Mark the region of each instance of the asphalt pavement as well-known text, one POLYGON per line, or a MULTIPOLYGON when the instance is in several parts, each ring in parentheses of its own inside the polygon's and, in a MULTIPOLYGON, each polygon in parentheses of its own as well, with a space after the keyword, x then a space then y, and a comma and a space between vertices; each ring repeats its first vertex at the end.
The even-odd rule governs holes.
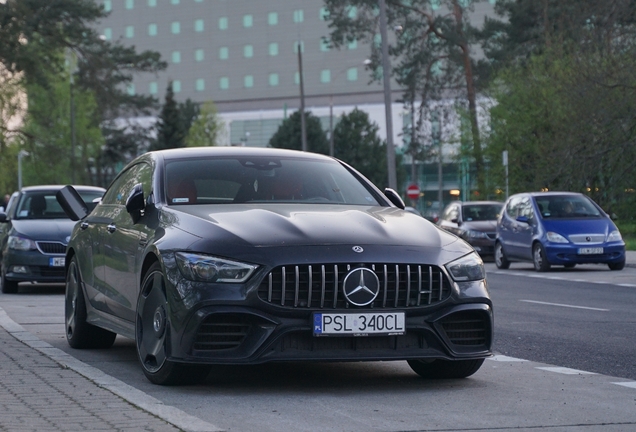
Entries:
MULTIPOLYGON (((116 431, 216 431, 220 429, 171 406, 167 406, 158 400, 80 361, 34 336, 14 321, 0 307, 0 431, 78 431, 93 430, 116 431)), ((636 251, 628 251, 626 266, 636 268, 636 251)))

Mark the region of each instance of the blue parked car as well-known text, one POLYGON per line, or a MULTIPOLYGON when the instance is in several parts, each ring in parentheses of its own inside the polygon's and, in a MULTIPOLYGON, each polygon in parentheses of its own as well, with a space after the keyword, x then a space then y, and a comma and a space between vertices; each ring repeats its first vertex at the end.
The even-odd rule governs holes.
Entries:
POLYGON ((552 265, 562 265, 570 269, 577 264, 590 263, 600 263, 607 264, 611 270, 622 270, 625 265, 625 244, 618 229, 607 214, 590 198, 580 193, 564 192, 537 192, 512 195, 506 202, 497 224, 497 237, 495 247, 495 263, 499 269, 508 269, 512 261, 531 261, 537 271, 548 271, 552 265))

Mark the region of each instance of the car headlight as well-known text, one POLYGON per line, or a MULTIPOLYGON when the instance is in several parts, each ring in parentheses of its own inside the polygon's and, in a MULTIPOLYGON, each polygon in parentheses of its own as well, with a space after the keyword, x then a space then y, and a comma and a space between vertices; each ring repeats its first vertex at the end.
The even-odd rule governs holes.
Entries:
POLYGON ((473 239, 487 238, 487 234, 483 232, 471 230, 467 230, 466 229, 465 234, 468 238, 473 239))
POLYGON ((617 230, 613 231, 608 235, 607 241, 609 242, 620 241, 622 240, 622 237, 619 231, 617 230))
POLYGON ((17 250, 21 251, 36 250, 36 245, 34 241, 30 239, 18 236, 9 236, 8 241, 8 245, 9 249, 17 250))
POLYGON ((175 254, 178 267, 185 278, 193 281, 208 282, 233 283, 241 283, 247 280, 252 274, 258 266, 251 264, 228 260, 212 256, 195 254, 183 252, 178 252, 175 254))
POLYGON ((548 241, 555 243, 568 243, 568 240, 560 234, 551 231, 546 233, 546 238, 547 236, 548 241))
POLYGON ((445 266, 454 280, 458 282, 481 280, 485 278, 485 271, 483 262, 477 253, 472 253, 449 263, 445 266))

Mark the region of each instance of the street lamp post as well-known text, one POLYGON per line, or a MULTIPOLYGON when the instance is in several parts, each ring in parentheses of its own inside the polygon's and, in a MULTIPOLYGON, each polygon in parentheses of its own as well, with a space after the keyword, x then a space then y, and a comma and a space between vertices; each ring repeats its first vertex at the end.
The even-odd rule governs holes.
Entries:
POLYGON ((387 146, 388 184, 390 188, 397 190, 397 181, 395 161, 395 150, 393 140, 392 110, 391 91, 390 85, 391 73, 388 50, 387 22, 386 13, 386 5, 385 0, 379 0, 380 20, 380 28, 382 43, 382 61, 384 88, 384 95, 387 137, 387 146))
POLYGON ((18 154, 18 190, 20 191, 22 188, 22 159, 24 156, 28 156, 29 154, 30 153, 25 150, 20 150, 18 154))

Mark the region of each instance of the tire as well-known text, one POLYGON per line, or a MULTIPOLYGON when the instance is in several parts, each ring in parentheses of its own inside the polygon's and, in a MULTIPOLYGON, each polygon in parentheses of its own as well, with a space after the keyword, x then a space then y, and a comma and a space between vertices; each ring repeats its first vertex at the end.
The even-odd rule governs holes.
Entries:
POLYGON ((545 250, 541 244, 537 242, 533 246, 533 250, 532 254, 533 258, 533 262, 535 270, 539 272, 546 272, 550 270, 551 266, 546 257, 545 250))
POLYGON ((564 266, 566 269, 570 269, 575 268, 576 264, 577 263, 567 263, 569 264, 565 264, 564 266))
POLYGON ((193 384, 204 379, 210 371, 211 367, 207 365, 195 365, 175 362, 168 360, 169 354, 168 349, 170 338, 170 319, 165 288, 165 279, 162 273, 159 263, 154 263, 149 269, 143 280, 137 304, 136 315, 135 344, 139 360, 146 378, 154 384, 165 385, 193 384))
POLYGON ((494 257, 495 263, 498 269, 508 269, 510 266, 510 261, 506 257, 501 243, 497 242, 495 245, 494 257))
POLYGON ((620 261, 622 262, 613 263, 609 263, 608 266, 610 270, 615 271, 619 271, 625 268, 625 261, 620 261))
POLYGON ((80 274, 77 261, 77 257, 73 257, 69 265, 66 281, 65 300, 65 313, 66 335, 68 344, 73 348, 78 349, 103 349, 110 348, 113 344, 117 335, 112 332, 93 325, 87 322, 87 314, 86 303, 82 287, 80 274))
POLYGON ((424 360, 409 360, 407 361, 412 370, 423 378, 432 379, 458 379, 465 378, 474 374, 480 368, 485 359, 479 359, 477 360, 458 360, 454 361, 442 360, 434 360, 430 361, 424 360))
POLYGON ((7 294, 14 294, 18 292, 18 283, 17 281, 13 281, 7 280, 5 274, 4 270, 0 271, 1 274, 0 279, 1 289, 2 293, 7 294))

